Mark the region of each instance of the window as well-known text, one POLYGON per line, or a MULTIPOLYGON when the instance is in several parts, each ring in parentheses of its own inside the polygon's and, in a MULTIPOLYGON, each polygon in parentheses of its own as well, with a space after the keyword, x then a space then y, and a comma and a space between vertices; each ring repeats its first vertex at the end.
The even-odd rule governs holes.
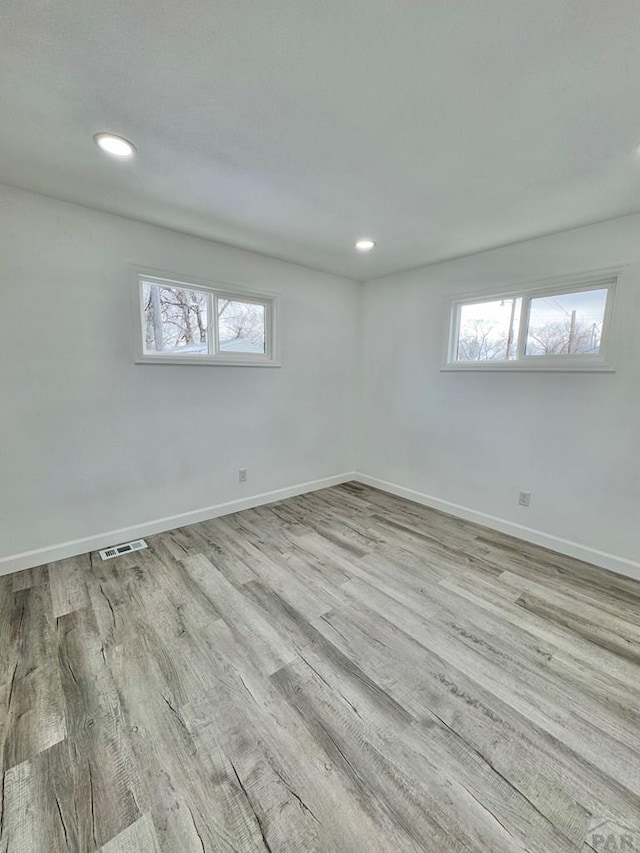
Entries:
POLYGON ((530 299, 525 355, 529 356, 586 355, 599 355, 600 351, 608 291, 607 287, 530 299))
POLYGON ((451 308, 449 341, 445 369, 604 370, 611 369, 605 359, 616 277, 575 283, 533 288, 483 298, 455 300, 451 308))
POLYGON ((276 366, 274 333, 275 315, 275 298, 246 292, 229 291, 198 283, 188 283, 138 273, 136 277, 139 330, 137 345, 137 361, 167 363, 246 365, 276 366))

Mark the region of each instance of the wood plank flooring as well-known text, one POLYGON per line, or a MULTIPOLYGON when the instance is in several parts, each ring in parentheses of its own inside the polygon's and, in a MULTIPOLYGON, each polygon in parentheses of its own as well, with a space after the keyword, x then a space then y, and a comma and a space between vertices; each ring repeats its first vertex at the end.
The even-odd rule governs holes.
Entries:
POLYGON ((2 764, 0 843, 1 853, 138 853, 212 853, 218 851, 365 853, 397 851, 525 851, 540 853, 593 850, 587 843, 589 828, 606 819, 640 834, 640 584, 358 484, 347 484, 148 538, 150 549, 104 562, 92 553, 0 578, 0 736, 2 764))

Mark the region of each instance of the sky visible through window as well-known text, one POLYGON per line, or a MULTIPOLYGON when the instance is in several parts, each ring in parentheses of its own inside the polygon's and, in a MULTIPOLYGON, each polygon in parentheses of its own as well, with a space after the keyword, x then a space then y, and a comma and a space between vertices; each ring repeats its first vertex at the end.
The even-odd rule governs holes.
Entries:
POLYGON ((526 355, 595 354, 599 353, 607 294, 607 289, 600 289, 531 299, 526 350, 526 355))

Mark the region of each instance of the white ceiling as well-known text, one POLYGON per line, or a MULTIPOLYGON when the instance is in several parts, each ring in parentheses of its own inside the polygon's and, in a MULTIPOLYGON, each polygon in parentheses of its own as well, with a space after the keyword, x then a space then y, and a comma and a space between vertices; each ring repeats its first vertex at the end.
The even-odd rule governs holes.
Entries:
POLYGON ((0 7, 0 181, 362 279, 610 217, 640 210, 640 3, 636 0, 224 0, 2 0, 0 7), (107 159, 91 142, 94 132, 118 132, 136 143, 139 155, 130 164, 107 159), (369 256, 355 254, 352 244, 358 236, 372 236, 379 244, 369 256))

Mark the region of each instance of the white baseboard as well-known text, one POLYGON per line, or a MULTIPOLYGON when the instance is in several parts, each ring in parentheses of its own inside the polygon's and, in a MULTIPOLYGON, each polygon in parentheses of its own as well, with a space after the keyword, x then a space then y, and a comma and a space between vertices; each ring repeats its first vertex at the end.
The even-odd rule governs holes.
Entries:
POLYGON ((144 537, 270 503, 354 480, 355 476, 354 471, 317 480, 294 485, 265 493, 150 521, 42 548, 0 558, 0 576, 91 551, 106 548, 121 542, 144 537))
POLYGON ((640 581, 640 563, 612 554, 605 552, 497 517, 405 487, 358 472, 353 477, 358 482, 430 507, 474 523, 481 525, 614 572, 640 581))
POLYGON ((0 576, 113 545, 121 542, 143 537, 281 500, 354 480, 381 490, 541 546, 560 553, 635 579, 640 581, 640 563, 543 532, 359 472, 341 474, 179 514, 50 546, 0 558, 0 576))

